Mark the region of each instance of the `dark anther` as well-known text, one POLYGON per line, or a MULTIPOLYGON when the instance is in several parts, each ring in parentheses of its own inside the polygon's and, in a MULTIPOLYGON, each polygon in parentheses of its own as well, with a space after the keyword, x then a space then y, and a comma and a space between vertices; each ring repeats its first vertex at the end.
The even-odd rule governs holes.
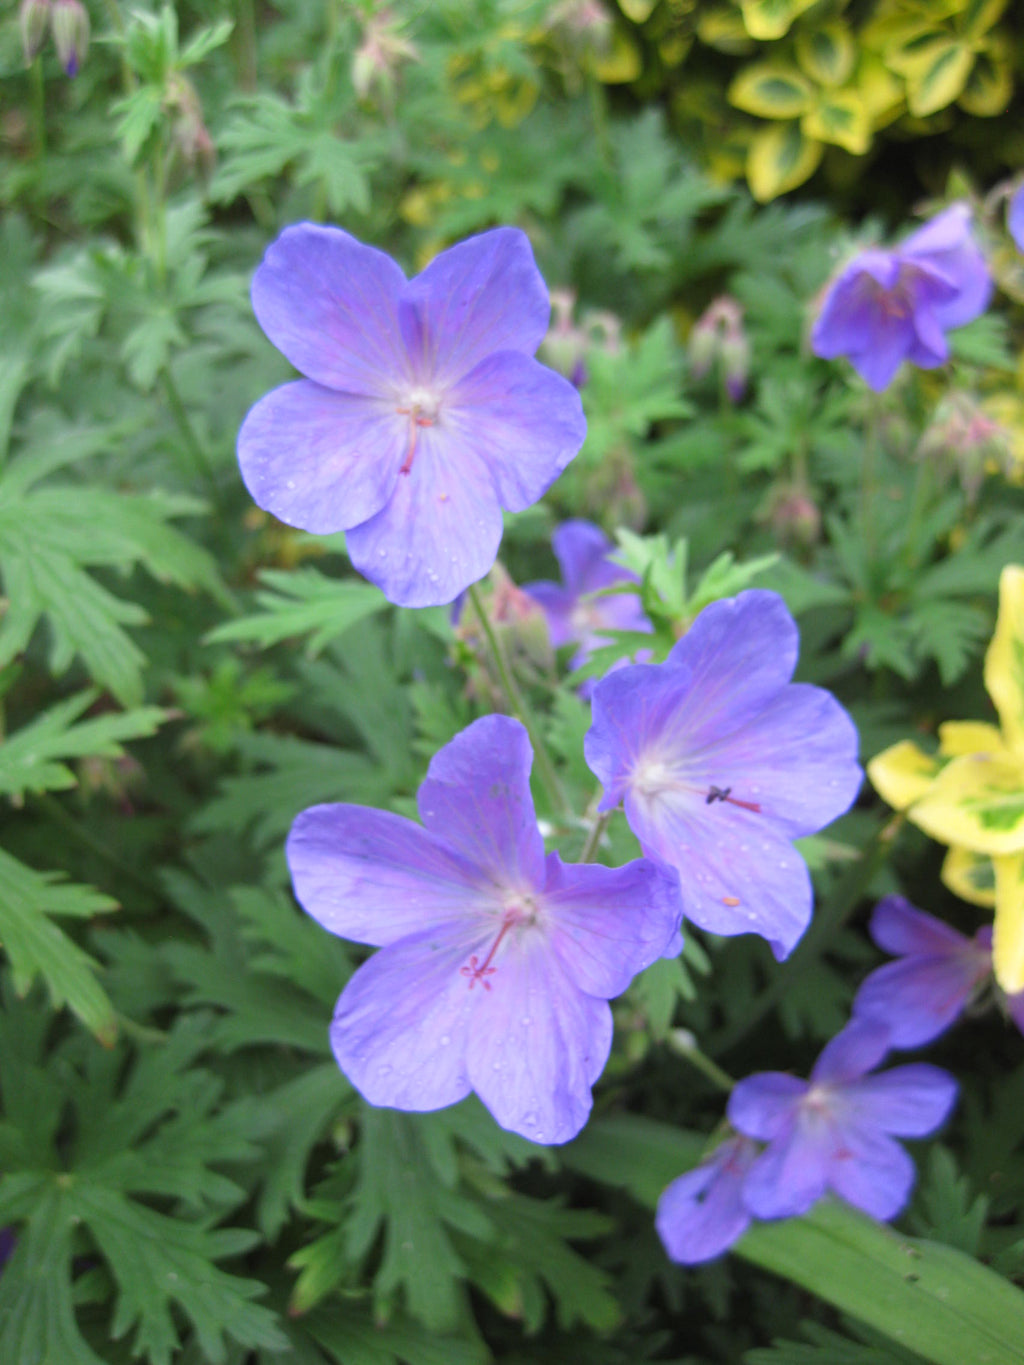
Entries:
POLYGON ((731 787, 722 788, 712 785, 705 799, 705 804, 710 805, 717 801, 728 801, 731 791, 731 787))

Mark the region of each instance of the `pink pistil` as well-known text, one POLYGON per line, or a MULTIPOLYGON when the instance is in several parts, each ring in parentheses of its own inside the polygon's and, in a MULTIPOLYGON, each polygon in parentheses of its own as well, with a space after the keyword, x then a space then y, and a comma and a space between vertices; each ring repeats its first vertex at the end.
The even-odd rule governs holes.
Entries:
POLYGON ((399 473, 406 476, 411 472, 417 445, 418 432, 420 428, 434 426, 434 419, 422 416, 417 407, 395 409, 399 414, 408 415, 410 420, 410 430, 408 451, 399 473))
POLYGON ((472 990, 473 986, 479 981, 486 991, 492 988, 486 977, 495 974, 497 968, 490 966, 500 944, 508 931, 521 918, 516 911, 508 911, 505 915, 500 929, 484 961, 480 964, 477 955, 472 955, 469 960, 469 964, 461 967, 460 974, 469 978, 469 989, 472 990))

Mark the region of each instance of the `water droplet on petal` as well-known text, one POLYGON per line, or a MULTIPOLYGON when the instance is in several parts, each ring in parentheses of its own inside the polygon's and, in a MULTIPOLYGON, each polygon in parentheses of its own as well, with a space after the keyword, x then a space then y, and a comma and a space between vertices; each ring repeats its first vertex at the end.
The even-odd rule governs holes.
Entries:
POLYGON ((521 1019, 521 1024, 524 1026, 529 1026, 532 1022, 532 1018, 529 1016, 523 1016, 521 1019))
POLYGON ((378 1077, 385 1077, 391 1073, 393 1068, 389 1065, 381 1065, 378 1069, 378 1077))
POLYGON ((537 1121, 537 1116, 534 1112, 530 1112, 524 1115, 523 1122, 526 1127, 536 1127, 537 1121))
POLYGON ((450 1036, 446 1035, 442 1035, 440 1039, 441 1046, 446 1046, 450 1045, 451 1040, 450 1036))
POLYGON ((388 553, 386 549, 379 549, 378 554, 379 558, 383 559, 387 559, 387 553, 388 553))
POLYGON ((287 480, 286 486, 288 490, 294 490, 296 486, 294 480, 287 480))

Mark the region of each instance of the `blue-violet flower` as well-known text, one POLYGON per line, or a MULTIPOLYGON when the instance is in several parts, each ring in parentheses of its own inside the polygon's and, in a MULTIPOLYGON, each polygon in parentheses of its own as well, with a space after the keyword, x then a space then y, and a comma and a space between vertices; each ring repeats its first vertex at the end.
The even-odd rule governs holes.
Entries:
POLYGON ((678 936, 680 905, 674 875, 643 859, 614 870, 600 865, 564 865, 556 852, 546 857, 528 783, 533 754, 523 725, 495 714, 476 721, 435 755, 417 797, 423 826, 394 814, 353 805, 320 805, 299 814, 288 840, 287 855, 297 897, 307 911, 329 931, 380 948, 352 977, 340 996, 331 1028, 331 1042, 341 1069, 368 1102, 416 1112, 442 1108, 475 1091, 500 1125, 540 1143, 565 1143, 581 1129, 592 1107, 591 1090, 609 1054, 613 1021, 607 1001, 625 990, 634 975, 657 959, 678 936))
POLYGON ((811 335, 813 353, 826 359, 845 355, 873 390, 884 391, 905 359, 925 369, 941 365, 949 358, 945 332, 970 322, 986 309, 993 286, 983 255, 970 234, 970 208, 957 203, 927 223, 897 248, 864 250, 847 265, 829 287, 811 335))
POLYGON ((655 1221, 657 1231, 670 1259, 680 1264, 693 1265, 713 1259, 723 1253, 747 1230, 753 1217, 743 1201, 743 1186, 748 1172, 760 1149, 758 1144, 740 1134, 723 1141, 701 1165, 677 1178, 663 1192, 658 1203, 655 1221))
POLYGON ((729 1098, 728 1118, 741 1133, 769 1144, 751 1166, 743 1185, 743 1202, 757 1218, 768 1219, 802 1215, 829 1189, 861 1210, 883 1221, 895 1217, 906 1203, 915 1178, 914 1164, 894 1137, 925 1137, 945 1121, 957 1097, 957 1084, 949 1074, 927 1063, 910 1064, 875 1075, 867 1075, 881 1062, 889 1046, 889 1030, 875 1021, 855 1019, 825 1047, 806 1082, 780 1072, 760 1073, 739 1082, 729 1098))
POLYGON ((337 228, 305 223, 287 228, 269 248, 252 284, 253 306, 263 331, 306 378, 276 388, 253 406, 239 431, 238 454, 242 475, 255 501, 286 523, 320 535, 343 530, 353 565, 398 605, 413 607, 446 604, 488 571, 495 559, 502 532, 502 508, 518 512, 536 502, 579 450, 586 431, 579 395, 569 382, 532 358, 547 329, 550 299, 524 232, 504 227, 475 236, 441 253, 411 282, 391 258, 337 228))
POLYGON ((781 597, 771 591, 749 590, 705 607, 662 665, 634 665, 609 674, 593 691, 593 723, 584 740, 586 760, 605 788, 599 809, 608 811, 623 801, 627 821, 647 854, 675 867, 681 879, 684 913, 700 927, 719 934, 758 933, 768 939, 778 957, 784 957, 799 939, 811 915, 812 891, 808 869, 790 841, 815 832, 847 810, 857 794, 862 775, 856 759, 858 738, 849 716, 830 694, 814 685, 790 683, 798 652, 798 630, 781 597))

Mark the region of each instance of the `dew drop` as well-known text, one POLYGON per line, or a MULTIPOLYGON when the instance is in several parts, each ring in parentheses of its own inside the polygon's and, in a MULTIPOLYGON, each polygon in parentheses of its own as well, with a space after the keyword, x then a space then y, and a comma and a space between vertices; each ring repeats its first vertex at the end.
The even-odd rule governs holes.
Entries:
POLYGON ((450 1045, 451 1040, 450 1036, 446 1035, 442 1035, 440 1039, 441 1046, 446 1046, 450 1045))
POLYGON ((387 553, 388 553, 386 549, 379 549, 378 554, 379 558, 383 559, 387 559, 387 553))
POLYGON ((523 1120, 524 1125, 532 1128, 537 1126, 537 1116, 534 1112, 525 1113, 523 1120))
POLYGON ((492 1064, 492 1069, 495 1071, 501 1071, 503 1068, 503 1063, 499 1060, 495 1060, 492 1064))
POLYGON ((521 1019, 521 1025, 525 1026, 529 1026, 532 1022, 532 1018, 529 1016, 523 1016, 521 1019))
POLYGON ((286 486, 288 490, 294 490, 295 486, 295 482, 292 480, 287 480, 286 486))
POLYGON ((392 1067, 389 1065, 381 1065, 378 1069, 378 1077, 385 1077, 392 1072, 392 1067))

